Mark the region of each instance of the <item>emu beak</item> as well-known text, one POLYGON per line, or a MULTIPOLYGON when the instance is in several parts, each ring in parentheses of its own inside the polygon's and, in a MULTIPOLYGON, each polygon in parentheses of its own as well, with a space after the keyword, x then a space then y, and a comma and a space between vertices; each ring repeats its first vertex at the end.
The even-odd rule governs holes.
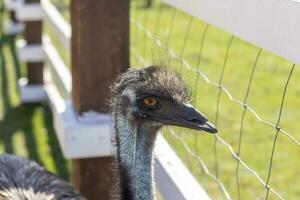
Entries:
POLYGON ((202 130, 211 133, 217 133, 217 130, 213 124, 211 124, 205 116, 190 104, 184 104, 179 107, 177 107, 173 114, 173 116, 167 120, 166 124, 171 125, 179 126, 193 129, 198 130, 202 130))

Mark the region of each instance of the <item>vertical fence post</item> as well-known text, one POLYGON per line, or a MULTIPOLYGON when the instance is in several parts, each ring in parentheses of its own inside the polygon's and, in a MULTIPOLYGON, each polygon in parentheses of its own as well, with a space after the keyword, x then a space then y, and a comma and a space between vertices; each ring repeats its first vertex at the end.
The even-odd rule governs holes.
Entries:
MULTIPOLYGON (((25 24, 25 29, 24 36, 27 42, 27 45, 40 45, 42 42, 42 21, 27 21, 25 24)), ((28 83, 29 85, 33 84, 43 84, 43 62, 28 62, 26 63, 27 67, 27 73, 28 83)), ((34 3, 40 3, 40 0, 25 0, 26 5, 27 4, 34 3)))
POLYGON ((10 18, 10 22, 13 23, 17 23, 18 21, 16 17, 16 15, 15 10, 11 10, 9 13, 10 18))
MULTIPOLYGON (((107 104, 110 96, 110 91, 109 86, 118 73, 124 72, 129 65, 129 0, 71 0, 71 14, 72 36, 71 44, 72 82, 73 86, 72 97, 75 109, 79 114, 91 110, 101 112, 108 112, 107 104)), ((112 157, 98 158, 77 159, 72 161, 72 177, 73 183, 88 200, 110 199, 110 194, 112 186, 112 157)))

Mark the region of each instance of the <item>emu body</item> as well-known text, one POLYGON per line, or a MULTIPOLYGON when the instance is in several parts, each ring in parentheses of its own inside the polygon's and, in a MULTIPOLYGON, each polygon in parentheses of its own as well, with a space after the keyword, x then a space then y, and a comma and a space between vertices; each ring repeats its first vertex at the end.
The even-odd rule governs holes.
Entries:
POLYGON ((117 187, 119 195, 114 196, 116 199, 125 200, 151 200, 155 199, 153 172, 153 149, 157 133, 163 125, 172 125, 185 127, 214 133, 217 131, 199 111, 189 104, 189 93, 181 77, 161 67, 150 67, 140 70, 130 70, 120 76, 112 86, 112 107, 114 120, 115 136, 117 150, 116 165, 117 165, 116 176, 118 178, 117 187))
POLYGON ((71 185, 49 172, 35 162, 13 155, 4 154, 0 156, 0 200, 86 200, 78 192, 73 189, 71 185))

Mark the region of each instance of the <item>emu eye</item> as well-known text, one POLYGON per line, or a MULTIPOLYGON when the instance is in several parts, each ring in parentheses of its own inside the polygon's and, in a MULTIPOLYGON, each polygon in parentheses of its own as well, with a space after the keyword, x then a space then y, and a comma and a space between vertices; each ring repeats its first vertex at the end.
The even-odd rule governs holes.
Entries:
POLYGON ((144 98, 144 102, 143 100, 145 106, 150 107, 156 106, 158 103, 158 99, 153 97, 148 97, 144 98))

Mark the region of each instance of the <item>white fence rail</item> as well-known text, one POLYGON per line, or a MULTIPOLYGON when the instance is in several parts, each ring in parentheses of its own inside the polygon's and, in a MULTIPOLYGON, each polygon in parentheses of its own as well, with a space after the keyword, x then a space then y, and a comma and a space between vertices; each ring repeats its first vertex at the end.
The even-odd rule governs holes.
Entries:
POLYGON ((51 27, 59 38, 61 42, 66 50, 70 51, 70 47, 71 29, 70 24, 67 22, 55 7, 53 4, 51 4, 48 0, 44 0, 42 1, 42 5, 45 15, 45 19, 46 21, 51 27))
POLYGON ((210 24, 214 25, 257 46, 270 51, 280 56, 297 64, 300 64, 300 14, 300 2, 293 0, 238 0, 240 1, 232 0, 221 1, 217 0, 161 0, 164 2, 195 17, 203 20, 210 24))

